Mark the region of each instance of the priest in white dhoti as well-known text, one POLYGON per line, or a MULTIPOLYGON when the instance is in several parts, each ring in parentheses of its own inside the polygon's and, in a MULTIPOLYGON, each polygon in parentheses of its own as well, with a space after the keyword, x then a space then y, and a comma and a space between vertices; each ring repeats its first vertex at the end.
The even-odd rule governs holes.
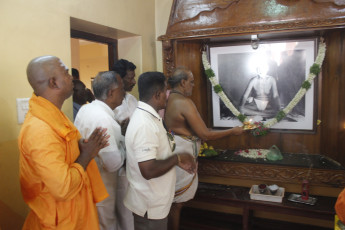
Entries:
MULTIPOLYGON (((192 91, 194 86, 194 78, 192 72, 188 69, 184 67, 180 67, 175 70, 173 74, 168 80, 171 89, 166 108, 164 117, 167 128, 175 134, 176 148, 174 154, 187 152, 196 158, 200 148, 200 140, 215 140, 230 135, 240 135, 243 131, 243 127, 235 127, 231 129, 223 130, 211 130, 207 128, 192 100, 188 97, 192 95, 192 91)), ((190 175, 190 174, 184 172, 177 167, 176 167, 176 181, 174 203, 173 203, 169 214, 168 223, 169 229, 179 230, 179 222, 180 214, 183 203, 193 198, 197 189, 198 183, 198 178, 197 174, 190 175)))
MULTIPOLYGON (((132 95, 130 93, 136 84, 135 75, 135 71, 136 67, 133 63, 128 61, 129 60, 121 59, 116 61, 112 69, 121 76, 124 84, 124 89, 126 93, 123 100, 121 105, 115 108, 114 112, 115 118, 122 127, 122 133, 124 137, 125 132, 130 118, 137 107, 138 103, 137 99, 132 95)), ((127 181, 125 166, 123 166, 119 171, 118 175, 117 198, 116 207, 116 211, 118 219, 118 230, 134 230, 134 223, 133 216, 132 212, 125 207, 123 203, 124 197, 126 193, 128 186, 128 179, 127 181)), ((125 143, 122 143, 124 147, 125 149, 125 143)))
POLYGON ((110 135, 108 141, 109 145, 101 150, 95 159, 97 163, 100 173, 110 197, 96 204, 98 213, 101 230, 117 230, 117 220, 115 211, 117 180, 118 171, 123 165, 125 157, 125 153, 121 143, 123 141, 123 137, 121 134, 121 128, 115 119, 113 110, 122 103, 125 91, 124 93, 123 83, 121 77, 113 71, 107 71, 98 74, 93 81, 92 86, 96 100, 83 106, 79 111, 75 120, 75 125, 80 132, 83 138, 87 139, 95 128, 100 127, 107 129, 107 134, 110 135))
MULTIPOLYGON (((197 173, 195 174, 190 174, 184 170, 176 166, 176 176, 177 178, 175 187, 175 191, 174 202, 179 203, 185 202, 193 198, 196 192, 198 185, 198 177, 197 173)), ((200 149, 200 145, 201 141, 198 137, 194 136, 174 135, 175 143, 176 145, 175 149, 174 154, 185 153, 189 153, 196 159, 198 155, 200 149)))

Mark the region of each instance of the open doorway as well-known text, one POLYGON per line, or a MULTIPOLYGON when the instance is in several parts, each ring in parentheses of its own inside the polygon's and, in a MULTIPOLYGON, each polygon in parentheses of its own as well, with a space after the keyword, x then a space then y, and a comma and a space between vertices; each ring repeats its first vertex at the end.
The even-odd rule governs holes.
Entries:
POLYGON ((107 44, 96 42, 75 38, 71 38, 71 44, 72 68, 78 70, 79 74, 79 79, 85 84, 86 88, 91 89, 91 85, 92 79, 96 76, 98 72, 102 71, 106 71, 110 69, 109 60, 108 48, 107 44))
POLYGON ((104 71, 111 70, 114 63, 119 57, 130 60, 137 65, 137 71, 141 71, 141 37, 135 34, 114 28, 109 27, 91 22, 71 17, 70 19, 71 33, 71 40, 72 68, 78 69, 80 73, 80 80, 83 81, 87 88, 91 88, 91 78, 95 77, 99 71, 104 71))
MULTIPOLYGON (((72 59, 71 67, 79 70, 80 80, 85 84, 86 88, 92 89, 91 85, 92 79, 96 76, 98 72, 103 71, 111 70, 114 63, 119 59, 125 59, 134 63, 137 67, 135 72, 138 77, 142 71, 143 62, 142 61, 142 37, 136 34, 98 24, 75 18, 70 18, 71 34, 71 61, 72 59)), ((137 86, 135 86, 131 94, 138 98, 137 86)))

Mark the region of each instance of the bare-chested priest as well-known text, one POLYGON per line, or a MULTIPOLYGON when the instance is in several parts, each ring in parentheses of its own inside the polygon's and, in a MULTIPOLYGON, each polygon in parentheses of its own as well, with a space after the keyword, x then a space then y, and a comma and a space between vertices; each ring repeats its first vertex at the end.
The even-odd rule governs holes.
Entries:
MULTIPOLYGON (((215 140, 230 135, 239 135, 243 133, 242 127, 237 127, 225 130, 212 130, 207 128, 192 100, 188 97, 192 95, 192 91, 194 86, 194 78, 192 72, 188 69, 184 67, 179 67, 174 72, 172 76, 167 80, 171 88, 165 112, 165 122, 168 128, 175 133, 176 148, 174 152, 176 154, 180 152, 188 152, 197 158, 200 147, 200 140, 215 140)), ((174 203, 173 203, 169 214, 168 221, 169 230, 179 229, 180 214, 183 203, 193 198, 197 189, 198 183, 198 174, 188 174, 176 167, 176 181, 174 203)))

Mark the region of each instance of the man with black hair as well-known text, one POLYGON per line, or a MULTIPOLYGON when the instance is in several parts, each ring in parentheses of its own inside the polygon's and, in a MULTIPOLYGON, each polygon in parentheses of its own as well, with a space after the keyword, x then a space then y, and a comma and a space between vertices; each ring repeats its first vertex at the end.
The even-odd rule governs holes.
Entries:
POLYGON ((136 82, 134 79, 135 77, 135 72, 136 67, 133 63, 128 61, 129 60, 121 59, 117 61, 116 61, 113 66, 113 70, 117 72, 120 75, 124 82, 126 91, 131 91, 134 86, 135 86, 136 82))
MULTIPOLYGON (((112 69, 121 76, 124 84, 124 89, 126 93, 122 102, 122 104, 114 109, 115 119, 121 124, 122 134, 125 135, 125 131, 127 127, 130 118, 137 106, 138 102, 134 96, 129 93, 132 90, 136 83, 135 76, 135 71, 136 67, 133 63, 123 59, 119 59, 121 60, 116 61, 112 69)), ((125 166, 119 170, 118 179, 118 183, 116 197, 117 195, 116 210, 118 222, 117 230, 134 230, 134 224, 133 215, 131 211, 124 206, 123 201, 128 185, 128 181, 126 175, 125 166)))
POLYGON ((73 82, 74 86, 73 91, 73 118, 75 119, 76 116, 81 106, 87 103, 87 93, 85 84, 82 81, 74 79, 73 82))
POLYGON ((80 80, 79 71, 77 69, 73 68, 72 67, 72 72, 71 70, 72 74, 73 80, 80 80))
POLYGON ((165 108, 166 104, 166 80, 164 74, 159 72, 146 72, 140 76, 138 82, 139 96, 140 100, 137 107, 132 116, 128 126, 125 138, 127 153, 126 168, 129 185, 124 202, 125 206, 133 212, 135 230, 149 229, 156 230, 163 230, 167 229, 167 218, 174 195, 175 188, 176 174, 174 167, 177 165, 190 173, 195 173, 196 169, 196 162, 192 155, 186 153, 172 154, 174 146, 173 136, 164 127, 162 118, 159 116, 158 111, 165 108))
POLYGON ((137 106, 137 99, 132 95, 128 93, 131 92, 133 88, 136 84, 135 75, 135 71, 136 67, 133 63, 123 59, 118 60, 120 61, 116 61, 113 67, 113 71, 117 72, 121 77, 123 81, 126 94, 123 101, 121 105, 114 110, 115 115, 118 122, 123 123, 123 127, 127 127, 129 119, 132 114, 137 106))
POLYGON ((79 71, 77 69, 73 68, 72 69, 72 73, 74 86, 73 101, 73 118, 75 119, 77 113, 82 105, 86 104, 87 102, 91 102, 96 99, 95 98, 91 90, 87 88, 86 87, 85 85, 80 79, 79 71))

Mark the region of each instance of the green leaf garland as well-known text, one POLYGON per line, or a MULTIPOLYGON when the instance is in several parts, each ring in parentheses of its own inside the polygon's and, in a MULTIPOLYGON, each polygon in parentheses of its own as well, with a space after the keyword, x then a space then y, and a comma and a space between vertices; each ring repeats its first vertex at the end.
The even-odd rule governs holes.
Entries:
POLYGON ((209 69, 205 70, 205 73, 208 78, 214 77, 215 75, 214 71, 212 69, 209 69))
POLYGON ((243 114, 239 114, 237 117, 242 123, 246 120, 247 117, 243 114))
POLYGON ((320 66, 318 64, 314 63, 310 68, 310 73, 315 74, 313 75, 318 75, 320 71, 320 66))
POLYGON ((221 92, 222 91, 224 90, 222 88, 219 84, 214 86, 214 90, 217 94, 221 92))
POLYGON ((310 82, 306 80, 306 81, 303 82, 301 87, 307 90, 311 87, 311 83, 310 82))
POLYGON ((278 122, 282 120, 286 115, 284 112, 285 111, 280 110, 282 111, 279 111, 275 117, 276 118, 278 122))

